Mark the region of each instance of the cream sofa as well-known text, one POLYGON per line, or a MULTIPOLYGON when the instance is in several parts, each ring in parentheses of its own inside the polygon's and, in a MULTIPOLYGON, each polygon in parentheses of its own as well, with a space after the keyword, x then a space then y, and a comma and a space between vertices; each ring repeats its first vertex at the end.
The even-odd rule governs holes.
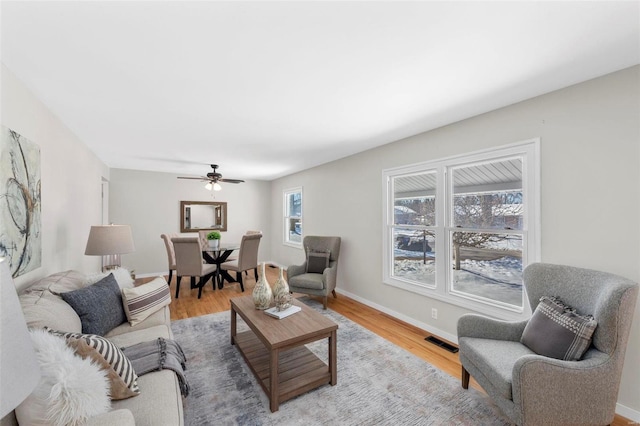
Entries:
MULTIPOLYGON (((182 398, 178 381, 175 372, 168 370, 162 370, 143 375, 138 377, 139 395, 123 400, 112 401, 112 411, 89 419, 88 425, 122 425, 175 426, 184 424, 182 398)), ((82 329, 80 319, 74 310, 58 294, 84 287, 85 275, 76 271, 67 271, 51 275, 32 284, 19 293, 19 297, 28 326, 41 328, 47 326, 55 330, 80 333, 82 329)), ((160 337, 173 338, 170 323, 169 307, 165 306, 135 326, 130 326, 127 321, 104 335, 121 348, 160 337)), ((1 421, 2 426, 18 424, 13 412, 1 421)))

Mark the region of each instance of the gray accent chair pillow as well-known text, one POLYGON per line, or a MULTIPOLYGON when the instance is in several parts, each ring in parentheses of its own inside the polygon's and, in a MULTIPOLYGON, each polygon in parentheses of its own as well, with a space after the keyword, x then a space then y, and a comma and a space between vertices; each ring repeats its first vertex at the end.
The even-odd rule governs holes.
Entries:
POLYGON ((555 297, 543 296, 526 326, 521 337, 521 343, 526 346, 537 354, 562 360, 573 361, 579 360, 590 346, 593 334, 597 326, 597 322, 590 315, 586 316, 578 314, 575 310, 555 297))
POLYGON ((80 318, 82 326, 82 332, 86 334, 94 334, 103 336, 111 330, 127 321, 126 314, 124 310, 120 288, 112 273, 96 283, 87 287, 77 290, 60 294, 63 300, 71 306, 76 312, 80 318))
POLYGON ((307 264, 306 273, 313 273, 322 274, 329 265, 330 259, 330 251, 316 251, 308 250, 307 259, 307 264))

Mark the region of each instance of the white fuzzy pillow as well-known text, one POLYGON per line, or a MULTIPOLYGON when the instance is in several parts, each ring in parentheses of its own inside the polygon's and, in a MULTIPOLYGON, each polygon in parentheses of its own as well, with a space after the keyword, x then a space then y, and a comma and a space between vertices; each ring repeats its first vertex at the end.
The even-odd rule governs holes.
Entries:
POLYGON ((101 370, 98 365, 89 360, 76 356, 73 350, 67 346, 64 340, 41 329, 30 331, 31 337, 41 369, 41 380, 37 387, 27 399, 15 409, 19 425, 52 425, 59 426, 68 425, 75 426, 83 424, 90 417, 108 412, 110 408, 110 399, 108 394, 110 386, 105 371, 101 370))
POLYGON ((127 269, 123 268, 118 268, 106 272, 87 274, 84 281, 85 286, 91 285, 96 283, 107 276, 112 273, 118 284, 121 289, 134 287, 134 281, 131 277, 130 273, 127 269))

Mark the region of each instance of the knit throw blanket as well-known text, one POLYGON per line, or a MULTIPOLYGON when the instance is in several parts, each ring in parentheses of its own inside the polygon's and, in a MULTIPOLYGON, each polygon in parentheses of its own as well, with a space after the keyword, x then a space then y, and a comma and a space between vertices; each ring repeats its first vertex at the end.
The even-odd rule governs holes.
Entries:
POLYGON ((184 397, 188 396, 189 392, 189 385, 184 374, 186 367, 186 358, 179 344, 173 340, 161 338, 155 340, 141 343, 125 348, 121 348, 126 357, 131 361, 134 370, 138 376, 154 371, 165 369, 173 370, 176 374, 179 382, 181 392, 184 397))

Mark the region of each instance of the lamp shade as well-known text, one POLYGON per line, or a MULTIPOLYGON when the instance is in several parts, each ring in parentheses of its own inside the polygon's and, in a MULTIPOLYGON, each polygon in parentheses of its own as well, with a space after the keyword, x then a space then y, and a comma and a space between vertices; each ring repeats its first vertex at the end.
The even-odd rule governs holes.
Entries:
POLYGON ((131 229, 129 225, 106 225, 102 226, 92 226, 90 232, 85 251, 85 255, 111 255, 131 253, 135 251, 131 229))
POLYGON ((4 417, 28 397, 40 381, 40 370, 36 355, 26 324, 13 280, 10 272, 8 259, 0 258, 0 393, 0 418, 4 417))

